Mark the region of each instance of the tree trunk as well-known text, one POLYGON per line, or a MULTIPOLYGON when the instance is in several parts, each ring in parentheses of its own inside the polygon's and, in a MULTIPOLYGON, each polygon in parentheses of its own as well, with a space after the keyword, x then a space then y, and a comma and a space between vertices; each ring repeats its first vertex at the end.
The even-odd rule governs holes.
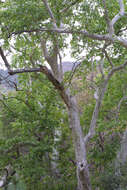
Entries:
POLYGON ((70 127, 72 131, 72 135, 75 148, 75 153, 77 168, 78 187, 78 190, 91 190, 90 178, 89 173, 89 169, 87 160, 86 155, 86 146, 84 142, 84 139, 82 129, 80 125, 80 119, 78 114, 78 110, 76 101, 74 97, 70 97, 70 106, 68 108, 69 119, 70 127))

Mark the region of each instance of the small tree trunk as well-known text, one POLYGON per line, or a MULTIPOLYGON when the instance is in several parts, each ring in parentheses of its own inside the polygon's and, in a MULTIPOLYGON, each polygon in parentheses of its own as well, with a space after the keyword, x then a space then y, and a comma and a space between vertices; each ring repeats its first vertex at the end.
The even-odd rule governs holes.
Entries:
POLYGON ((84 142, 84 139, 82 129, 80 125, 80 119, 78 113, 78 109, 76 103, 76 101, 74 97, 71 97, 70 100, 70 107, 68 107, 68 111, 69 117, 70 127, 72 131, 72 135, 75 148, 75 154, 77 166, 77 170, 78 186, 78 190, 91 190, 90 178, 89 173, 89 169, 87 160, 86 155, 86 146, 84 142))
POLYGON ((120 164, 124 165, 127 159, 127 130, 125 130, 123 134, 122 139, 120 144, 120 148, 118 152, 117 151, 117 156, 115 162, 115 166, 117 169, 120 165, 120 164))
MULTIPOLYGON (((57 177, 61 174, 60 173, 58 167, 59 153, 59 151, 57 147, 53 147, 52 158, 51 167, 52 165, 52 172, 56 178, 57 177)), ((58 143, 58 142, 60 139, 61 135, 61 131, 59 129, 55 129, 54 134, 54 143, 58 143)))
POLYGON ((77 170, 78 186, 78 190, 91 190, 91 185, 90 183, 89 170, 86 155, 86 145, 87 141, 85 141, 80 123, 79 112, 77 107, 77 103, 75 97, 72 97, 68 89, 65 90, 64 86, 53 76, 50 70, 49 70, 45 67, 41 66, 41 72, 43 72, 48 78, 52 83, 58 91, 61 97, 66 105, 68 109, 68 114, 70 125, 70 127, 72 131, 72 135, 74 144, 76 161, 77 165, 77 170))

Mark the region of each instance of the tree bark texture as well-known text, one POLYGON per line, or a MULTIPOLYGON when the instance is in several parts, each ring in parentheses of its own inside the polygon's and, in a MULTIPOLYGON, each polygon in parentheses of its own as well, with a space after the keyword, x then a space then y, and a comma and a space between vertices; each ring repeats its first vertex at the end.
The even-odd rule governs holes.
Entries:
POLYGON ((84 139, 82 129, 80 123, 80 119, 78 113, 78 109, 77 107, 75 98, 70 96, 70 100, 69 98, 70 104, 69 102, 70 107, 68 107, 69 122, 72 133, 73 141, 75 149, 75 153, 77 169, 78 188, 78 190, 91 190, 90 178, 89 173, 89 169, 87 160, 86 155, 86 146, 84 142, 84 139))

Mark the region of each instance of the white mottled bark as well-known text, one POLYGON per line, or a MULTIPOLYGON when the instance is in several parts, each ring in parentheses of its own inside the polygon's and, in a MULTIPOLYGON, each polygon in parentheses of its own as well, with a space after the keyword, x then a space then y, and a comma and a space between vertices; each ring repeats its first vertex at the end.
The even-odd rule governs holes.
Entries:
MULTIPOLYGON (((55 173, 55 176, 58 176, 59 174, 58 164, 59 156, 59 152, 57 148, 58 147, 53 147, 52 158, 51 167, 52 165, 52 171, 54 175, 55 173)), ((61 131, 59 129, 55 129, 54 134, 54 144, 56 144, 60 139, 61 135, 61 131)))
MULTIPOLYGON (((68 107, 69 120, 70 126, 72 133, 73 140, 75 149, 75 153, 77 168, 78 187, 78 190, 91 190, 91 187, 89 173, 89 169, 87 160, 86 155, 86 146, 85 146, 83 134, 82 129, 80 125, 80 119, 78 113, 79 113, 77 108, 76 101, 74 97, 70 97, 69 102, 70 100, 70 107, 68 107)), ((69 94, 68 95, 69 97, 69 94)))

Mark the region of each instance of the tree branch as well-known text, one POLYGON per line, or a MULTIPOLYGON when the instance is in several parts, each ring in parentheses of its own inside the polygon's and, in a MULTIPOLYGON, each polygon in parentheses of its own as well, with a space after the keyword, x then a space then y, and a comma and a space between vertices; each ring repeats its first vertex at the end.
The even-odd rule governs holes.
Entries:
POLYGON ((120 70, 125 68, 127 65, 127 61, 125 61, 125 63, 117 67, 112 68, 110 72, 108 73, 107 77, 104 81, 102 85, 98 91, 98 98, 96 99, 96 103, 93 113, 91 122, 88 134, 86 135, 84 139, 85 143, 87 143, 89 139, 93 137, 95 133, 96 121, 97 123, 98 116, 101 106, 103 98, 107 88, 108 82, 114 73, 120 70))
POLYGON ((106 0, 103 0, 104 9, 105 19, 107 24, 108 30, 109 33, 110 24, 110 20, 108 15, 108 11, 106 5, 106 0))
POLYGON ((14 70, 9 71, 9 74, 13 75, 18 73, 22 73, 35 72, 41 72, 45 74, 49 80, 57 90, 58 90, 61 97, 67 106, 68 107, 70 107, 69 101, 68 101, 70 97, 69 97, 64 89, 64 87, 53 75, 49 69, 45 66, 40 65, 40 68, 23 69, 19 69, 12 71, 14 70))
POLYGON ((103 51, 105 55, 105 56, 112 68, 114 67, 114 66, 108 55, 107 51, 104 49, 103 50, 103 51))
POLYGON ((2 47, 0 47, 0 54, 4 62, 6 67, 7 67, 8 70, 10 70, 10 66, 8 61, 7 60, 6 56, 4 54, 2 47))
POLYGON ((127 48, 127 40, 122 38, 122 37, 115 36, 115 34, 112 38, 112 36, 108 34, 102 35, 101 34, 89 33, 89 32, 85 30, 81 30, 81 31, 69 29, 59 28, 55 28, 49 29, 45 28, 41 28, 39 29, 23 30, 15 32, 12 32, 11 35, 10 33, 8 37, 11 37, 13 35, 19 35, 23 33, 27 33, 40 32, 49 32, 53 33, 51 32, 62 34, 80 34, 84 36, 85 37, 87 37, 94 40, 105 41, 109 41, 113 43, 118 42, 124 47, 127 48))
POLYGON ((48 12, 53 23, 54 28, 57 28, 56 21, 56 20, 50 7, 47 1, 48 0, 42 0, 48 12))
POLYGON ((84 30, 78 31, 80 30, 76 30, 61 28, 53 28, 49 29, 45 28, 40 28, 38 29, 24 30, 13 32, 8 36, 11 37, 12 35, 16 35, 24 33, 28 33, 39 32, 51 32, 63 34, 78 34, 85 35, 83 36, 96 40, 104 41, 102 40, 107 41, 113 41, 113 37, 112 39, 108 34, 104 35, 94 34, 87 32, 89 31, 84 30))
POLYGON ((26 69, 27 68, 23 69, 11 70, 8 72, 10 75, 14 75, 19 73, 23 73, 36 72, 41 72, 40 68, 30 68, 26 69))
POLYGON ((43 51, 44 56, 47 61, 48 63, 50 59, 49 53, 48 55, 48 51, 46 45, 46 40, 42 39, 41 42, 41 47, 43 51))
POLYGON ((110 23, 110 29, 109 27, 110 31, 109 34, 112 35, 114 34, 114 25, 119 19, 125 15, 124 4, 123 0, 119 0, 119 2, 120 10, 118 14, 114 16, 114 17, 110 23))

